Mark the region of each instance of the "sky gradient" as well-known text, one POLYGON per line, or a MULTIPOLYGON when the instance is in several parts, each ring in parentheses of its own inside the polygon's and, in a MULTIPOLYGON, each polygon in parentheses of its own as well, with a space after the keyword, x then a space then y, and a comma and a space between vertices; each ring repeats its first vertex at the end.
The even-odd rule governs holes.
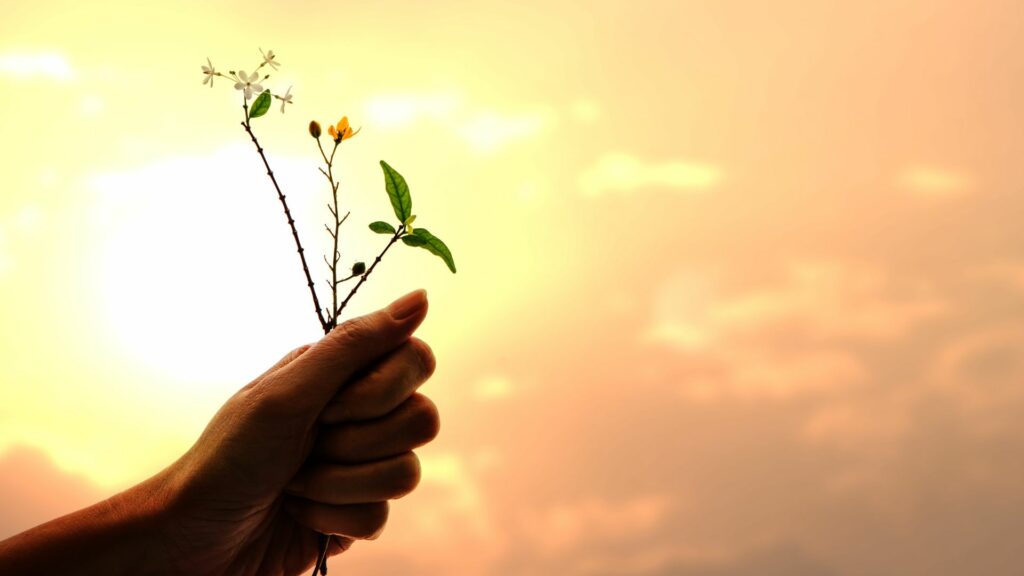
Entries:
POLYGON ((7 0, 0 26, 0 168, 0 539, 117 491, 155 473, 187 449, 222 402, 290 349, 317 338, 319 330, 276 196, 241 126, 238 94, 222 79, 203 87, 201 65, 250 70, 270 48, 284 66, 267 84, 279 93, 293 85, 294 105, 283 115, 275 107, 256 126, 312 254, 326 249, 326 193, 306 124, 349 118, 362 131, 339 151, 342 201, 353 214, 343 230, 343 261, 372 258, 383 241, 364 226, 390 214, 377 161, 384 158, 408 179, 419 220, 450 245, 460 272, 417 250, 388 256, 353 302, 350 314, 367 312, 418 286, 428 288, 432 311, 419 333, 438 355, 438 371, 424 389, 442 410, 442 436, 420 452, 425 476, 418 491, 395 504, 385 536, 331 561, 338 573, 490 576, 1016 574, 1024 519, 1024 232, 1023 162, 1024 15, 1018 2, 459 2, 204 2, 146 3, 7 0))

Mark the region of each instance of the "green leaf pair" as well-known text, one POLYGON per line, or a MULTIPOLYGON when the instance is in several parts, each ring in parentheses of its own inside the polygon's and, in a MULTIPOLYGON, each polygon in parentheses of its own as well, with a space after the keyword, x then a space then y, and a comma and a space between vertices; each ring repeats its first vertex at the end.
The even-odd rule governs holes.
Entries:
MULTIPOLYGON (((412 201, 408 185, 403 176, 382 160, 380 163, 384 173, 385 186, 395 214, 400 224, 409 227, 415 217, 412 213, 412 201)), ((401 240, 408 246, 424 248, 442 259, 453 274, 457 271, 452 254, 444 242, 424 228, 416 227, 413 231, 402 235, 401 240)), ((376 233, 393 235, 398 232, 393 225, 383 221, 376 221, 369 225, 370 230, 376 233)))

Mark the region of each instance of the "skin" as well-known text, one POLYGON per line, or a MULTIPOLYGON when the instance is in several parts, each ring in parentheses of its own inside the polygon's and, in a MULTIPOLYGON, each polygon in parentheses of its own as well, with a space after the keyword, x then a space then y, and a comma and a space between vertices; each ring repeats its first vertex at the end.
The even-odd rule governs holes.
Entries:
POLYGON ((431 400, 415 391, 433 372, 436 363, 429 346, 412 335, 427 313, 426 293, 416 290, 379 311, 344 323, 317 343, 294 350, 226 401, 191 449, 159 474, 105 501, 0 542, 0 575, 45 574, 292 575, 310 571, 316 558, 319 532, 333 534, 330 555, 342 553, 356 540, 374 539, 382 532, 388 516, 388 502, 415 489, 421 474, 414 450, 437 436, 440 417, 431 400))

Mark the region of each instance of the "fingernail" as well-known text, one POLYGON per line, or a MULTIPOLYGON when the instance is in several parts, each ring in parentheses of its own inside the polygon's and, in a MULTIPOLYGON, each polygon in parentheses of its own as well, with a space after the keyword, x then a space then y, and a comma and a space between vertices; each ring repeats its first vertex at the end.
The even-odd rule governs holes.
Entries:
POLYGON ((388 306, 387 311, 394 319, 400 321, 408 318, 419 312, 425 307, 427 302, 426 291, 422 289, 419 289, 403 296, 388 306))

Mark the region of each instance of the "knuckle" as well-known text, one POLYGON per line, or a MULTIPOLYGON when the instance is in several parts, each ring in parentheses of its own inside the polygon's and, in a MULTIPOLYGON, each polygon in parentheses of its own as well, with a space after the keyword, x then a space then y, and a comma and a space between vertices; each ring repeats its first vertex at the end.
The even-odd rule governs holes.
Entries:
POLYGON ((397 458, 394 464, 392 474, 392 498, 400 498, 412 492, 419 484, 421 477, 421 466, 418 458, 414 453, 410 452, 397 458))
POLYGON ((436 438, 440 431, 440 416, 437 407, 428 397, 417 393, 410 398, 411 412, 409 428, 418 444, 424 444, 430 442, 436 438))
POLYGON ((287 363, 296 359, 307 351, 312 347, 312 344, 306 344, 292 350, 287 356, 287 359, 285 363, 287 363))
POLYGON ((409 344, 414 351, 421 368, 421 373, 424 379, 429 378, 434 372, 436 368, 436 358, 432 350, 428 344, 421 339, 412 337, 409 344))
POLYGON ((374 326, 371 318, 366 316, 360 316, 349 320, 336 327, 335 330, 338 334, 334 341, 347 345, 349 342, 361 340, 369 336, 373 331, 374 326))
POLYGON ((376 502, 363 505, 362 520, 358 529, 359 534, 350 534, 349 536, 360 539, 375 539, 383 530, 386 525, 389 515, 389 504, 386 500, 382 502, 376 502))

